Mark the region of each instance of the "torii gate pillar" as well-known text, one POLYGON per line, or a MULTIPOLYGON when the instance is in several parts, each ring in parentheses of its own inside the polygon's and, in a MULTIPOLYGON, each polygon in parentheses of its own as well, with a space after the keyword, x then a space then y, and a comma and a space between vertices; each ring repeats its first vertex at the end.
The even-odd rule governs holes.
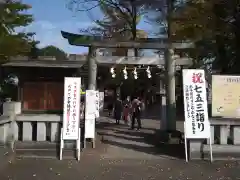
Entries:
POLYGON ((167 104, 166 111, 166 129, 169 130, 176 130, 176 95, 175 91, 176 85, 175 81, 176 77, 175 78, 176 60, 173 58, 174 54, 174 50, 172 49, 166 49, 165 54, 165 64, 166 68, 165 81, 166 99, 166 106, 167 104))
POLYGON ((89 47, 88 62, 88 89, 91 90, 96 90, 97 86, 97 65, 95 57, 97 52, 97 49, 93 47, 89 47))

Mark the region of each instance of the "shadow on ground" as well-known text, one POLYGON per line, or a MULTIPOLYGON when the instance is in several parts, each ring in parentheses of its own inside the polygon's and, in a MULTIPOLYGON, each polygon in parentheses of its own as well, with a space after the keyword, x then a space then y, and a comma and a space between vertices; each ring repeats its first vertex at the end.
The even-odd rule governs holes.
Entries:
POLYGON ((153 128, 144 128, 140 131, 130 130, 129 131, 125 125, 116 125, 115 123, 105 122, 101 122, 103 123, 99 123, 96 127, 98 134, 99 135, 101 139, 103 144, 106 144, 119 147, 122 148, 129 149, 133 150, 137 152, 142 152, 147 154, 156 155, 173 158, 178 158, 182 159, 185 157, 184 154, 184 144, 178 144, 180 143, 172 144, 166 143, 166 138, 168 138, 168 134, 165 132, 160 132, 153 128), (114 139, 118 139, 115 142, 114 139))

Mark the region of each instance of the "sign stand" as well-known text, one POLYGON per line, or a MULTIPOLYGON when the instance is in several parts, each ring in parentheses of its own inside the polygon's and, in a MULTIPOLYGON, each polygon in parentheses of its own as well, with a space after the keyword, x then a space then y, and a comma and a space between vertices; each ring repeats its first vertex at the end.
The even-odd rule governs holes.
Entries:
MULTIPOLYGON (((82 148, 86 148, 86 141, 87 139, 91 139, 92 147, 93 148, 97 147, 96 146, 96 144, 95 137, 90 137, 92 138, 88 137, 86 138, 85 136, 84 138, 84 147, 82 148)), ((94 121, 95 123, 95 120, 94 121)))
MULTIPOLYGON (((203 69, 185 69, 182 71, 183 75, 183 84, 184 106, 184 114, 185 118, 184 127, 184 134, 185 150, 185 154, 186 162, 188 162, 188 140, 198 139, 201 140, 205 140, 203 139, 209 140, 209 144, 210 158, 211 162, 213 161, 212 148, 212 144, 211 129, 208 114, 207 95, 206 90, 206 86, 205 73, 203 69)), ((202 147, 197 147, 200 148, 202 147)))
POLYGON ((92 137, 92 148, 95 148, 96 147, 96 143, 94 142, 96 142, 94 137, 93 139, 92 137))
MULTIPOLYGON (((185 151, 185 159, 187 163, 189 159, 188 156, 188 140, 192 140, 189 138, 187 138, 185 133, 184 134, 185 151)), ((210 155, 210 161, 213 162, 213 158, 212 147, 212 140, 211 136, 207 139, 209 139, 209 145, 210 149, 209 147, 210 155)), ((185 123, 184 121, 184 132, 186 128, 185 123)))
POLYGON ((95 138, 84 138, 84 148, 86 148, 86 139, 91 139, 92 143, 92 148, 95 148, 95 138))
MULTIPOLYGON (((81 149, 81 130, 79 127, 78 139, 76 141, 76 157, 78 161, 80 161, 81 149)), ((63 128, 61 128, 61 133, 60 148, 60 160, 62 160, 63 154, 64 145, 63 132, 63 128)))

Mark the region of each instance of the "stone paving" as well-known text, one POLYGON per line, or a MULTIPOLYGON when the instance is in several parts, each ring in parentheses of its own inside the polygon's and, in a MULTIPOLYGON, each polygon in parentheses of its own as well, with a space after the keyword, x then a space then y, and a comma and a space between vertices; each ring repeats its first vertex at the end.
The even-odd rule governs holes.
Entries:
MULTIPOLYGON (((210 179, 215 180, 240 180, 240 163, 236 161, 216 161, 212 163, 205 161, 191 161, 188 163, 185 162, 184 157, 182 153, 183 147, 176 145, 165 147, 156 148, 152 139, 154 131, 161 126, 158 119, 143 119, 143 128, 141 131, 129 130, 126 125, 115 125, 113 119, 105 117, 100 120, 98 128, 100 136, 101 144, 94 149, 85 149, 80 162, 73 160, 65 160, 61 161, 54 159, 24 158, 15 158, 4 164, 1 157, 0 176, 0 180, 30 180, 34 179, 39 180, 64 180, 69 179, 73 180, 77 179, 96 180, 100 179, 105 180, 120 179, 125 180, 148 180, 161 179, 166 180, 170 179, 179 180, 206 180, 210 179)), ((181 128, 181 123, 179 123, 180 127, 181 128)))
MULTIPOLYGON (((103 143, 108 145, 106 149, 105 154, 102 154, 102 157, 106 158, 125 159, 156 159, 169 158, 173 159, 175 157, 169 156, 166 152, 165 154, 155 147, 155 144, 153 140, 156 128, 160 128, 160 121, 152 119, 142 119, 142 126, 143 128, 139 131, 134 130, 130 130, 128 126, 123 123, 119 125, 115 125, 114 121, 110 118, 104 118, 101 122, 109 125, 99 130, 99 134, 103 136, 102 137, 103 143)), ((174 145, 177 146, 182 146, 180 145, 174 145)))

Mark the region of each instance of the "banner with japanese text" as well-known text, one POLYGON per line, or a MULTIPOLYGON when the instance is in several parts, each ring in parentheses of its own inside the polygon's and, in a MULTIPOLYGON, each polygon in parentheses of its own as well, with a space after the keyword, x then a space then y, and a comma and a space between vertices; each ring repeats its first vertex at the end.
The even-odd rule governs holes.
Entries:
POLYGON ((104 92, 99 92, 99 110, 102 111, 104 110, 104 92))
POLYGON ((80 110, 80 92, 79 94, 81 87, 81 78, 77 77, 65 77, 64 82, 64 101, 63 120, 63 139, 66 140, 77 140, 79 136, 79 132, 80 110))
POLYGON ((86 90, 85 103, 85 138, 95 138, 95 127, 96 109, 96 91, 94 90, 86 90))
POLYGON ((96 97, 95 101, 96 109, 96 118, 99 118, 100 116, 100 111, 99 113, 100 109, 99 111, 100 106, 99 102, 100 104, 100 92, 98 91, 96 91, 96 97))
POLYGON ((184 103, 185 125, 185 134, 186 138, 195 139, 201 139, 210 138, 210 123, 208 117, 207 97, 206 90, 206 85, 205 74, 204 70, 198 69, 184 69, 183 72, 183 87, 184 103))
POLYGON ((85 99, 85 119, 95 119, 96 115, 96 91, 94 90, 86 90, 85 99))

